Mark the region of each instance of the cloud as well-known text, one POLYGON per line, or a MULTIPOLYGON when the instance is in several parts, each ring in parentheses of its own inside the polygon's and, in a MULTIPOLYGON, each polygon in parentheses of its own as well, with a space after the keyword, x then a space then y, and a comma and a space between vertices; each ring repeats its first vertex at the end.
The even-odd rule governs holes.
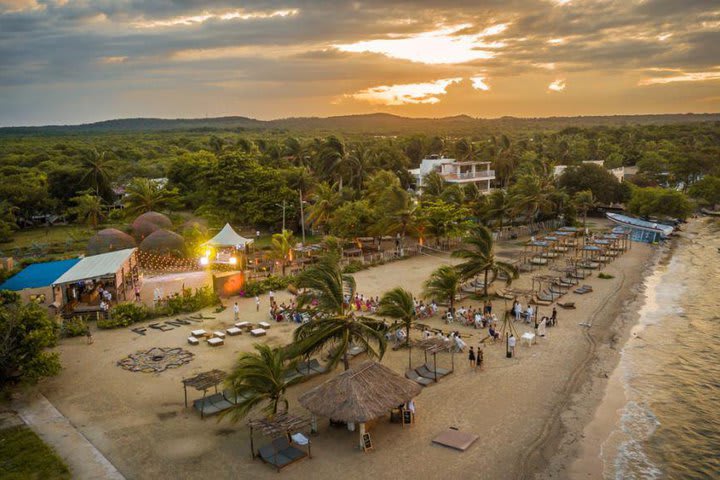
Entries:
POLYGON ((440 97, 447 93, 447 87, 462 80, 461 78, 451 78, 436 80, 431 82, 408 84, 384 85, 365 89, 345 96, 338 101, 341 101, 347 98, 376 105, 396 106, 410 104, 434 104, 440 102, 440 97))
POLYGON ((36 123, 89 121, 126 115, 197 116, 224 114, 254 115, 262 118, 307 114, 359 113, 381 109, 409 115, 551 115, 611 112, 688 111, 708 108, 701 99, 716 97, 718 59, 720 55, 720 8, 707 0, 649 0, 639 1, 469 0, 245 0, 240 8, 235 0, 106 1, 0 0, 0 125, 36 123), (555 79, 573 85, 571 90, 551 90, 547 84, 555 79), (546 93, 562 91, 548 106, 546 93), (436 81, 464 79, 444 85, 436 81))
POLYGON ((565 80, 563 79, 557 79, 549 84, 548 86, 548 90, 552 92, 561 92, 565 90, 566 86, 565 80))

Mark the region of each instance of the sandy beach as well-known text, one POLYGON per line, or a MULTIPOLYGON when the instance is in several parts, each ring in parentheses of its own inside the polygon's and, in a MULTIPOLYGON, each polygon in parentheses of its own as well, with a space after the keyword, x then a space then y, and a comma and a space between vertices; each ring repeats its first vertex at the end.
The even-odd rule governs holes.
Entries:
MULTIPOLYGON (((425 389, 417 399, 417 424, 404 429, 381 418, 370 429, 376 449, 365 455, 356 448, 356 434, 321 421, 319 434, 313 437, 313 459, 290 466, 284 474, 299 478, 330 479, 345 477, 409 478, 466 477, 494 479, 531 478, 538 471, 548 472, 549 459, 573 441, 566 433, 575 430, 579 433, 587 420, 580 408, 598 402, 603 392, 590 389, 589 378, 612 371, 611 360, 620 339, 615 322, 623 307, 637 295, 637 287, 656 249, 647 245, 633 243, 634 247, 602 270, 615 277, 607 280, 597 278, 597 273, 585 281, 594 287, 594 292, 585 296, 570 293, 563 298, 576 302, 577 310, 559 310, 559 323, 532 347, 519 346, 516 358, 506 360, 502 343, 485 346, 486 365, 483 371, 471 372, 464 355, 455 355, 455 373, 425 389), (431 445, 431 438, 451 426, 480 435, 480 439, 465 453, 431 445), (591 403, 578 402, 594 393, 591 403), (589 330, 578 323, 591 323, 589 330)), ((96 332, 94 345, 87 345, 84 338, 63 340, 58 348, 65 368, 60 376, 44 381, 39 390, 129 479, 160 478, 269 478, 277 475, 273 469, 251 458, 246 425, 201 418, 194 410, 184 407, 181 379, 213 368, 230 369, 238 352, 248 351, 255 340, 277 346, 289 342, 294 326, 289 324, 273 324, 266 337, 253 339, 248 335, 227 338, 225 347, 187 346, 186 338, 193 325, 166 332, 150 330, 143 336, 126 329, 96 332), (190 364, 157 374, 131 373, 115 365, 118 360, 140 349, 183 346, 197 355, 190 364)), ((442 264, 455 262, 446 255, 420 256, 355 273, 359 292, 374 296, 400 285, 418 294, 431 271, 442 264)), ((267 320, 268 297, 264 294, 260 312, 256 312, 254 299, 239 299, 241 320, 254 322, 267 320)), ((289 396, 291 410, 301 411, 296 396, 329 378, 325 374, 290 389, 289 396)), ((407 366, 407 351, 388 351, 382 363, 401 374, 407 366)), ((202 324, 205 330, 225 329, 234 322, 231 308, 202 324)), ((468 344, 476 346, 487 332, 455 324, 451 328, 469 336, 468 344)), ((532 274, 526 273, 513 285, 519 288, 530 288, 532 274)), ((448 329, 437 317, 423 323, 448 329)), ((449 353, 439 359, 440 366, 450 366, 449 353)), ((496 312, 506 308, 502 300, 493 301, 496 312)), ((517 323, 518 332, 531 331, 531 326, 517 323)), ((414 352, 415 364, 422 363, 422 352, 414 352)), ((279 302, 290 298, 286 291, 277 295, 279 302)), ((541 307, 541 314, 550 314, 550 307, 541 307)), ((224 300, 230 306, 236 299, 224 300)), ((533 274, 549 273, 538 269, 533 274)))

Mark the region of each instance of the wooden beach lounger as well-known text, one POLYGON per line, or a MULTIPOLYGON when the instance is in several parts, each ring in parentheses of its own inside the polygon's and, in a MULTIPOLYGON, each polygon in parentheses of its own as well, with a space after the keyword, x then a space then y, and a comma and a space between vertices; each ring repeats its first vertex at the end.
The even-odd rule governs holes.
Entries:
MULTIPOLYGON (((435 369, 437 372, 438 376, 445 376, 451 373, 451 371, 440 367, 436 367, 435 369)), ((424 366, 425 366, 432 374, 433 370, 432 366, 425 364, 424 366)))
POLYGON ((287 466, 308 456, 307 453, 291 445, 286 438, 280 438, 273 440, 271 444, 262 447, 257 451, 262 461, 273 466, 279 471, 287 466))
POLYGON ((232 407, 234 405, 226 399, 223 393, 217 393, 194 401, 193 403, 193 407, 200 412, 203 417, 213 415, 219 413, 232 407))
POLYGON ((574 293, 579 294, 584 294, 592 292, 593 290, 592 286, 588 285, 583 285, 583 286, 579 288, 574 290, 574 293))
POLYGON ((480 437, 474 434, 463 432, 454 429, 450 429, 433 438, 431 443, 433 443, 447 447, 464 452, 480 437))
POLYGON ((415 370, 410 369, 406 371, 405 376, 409 379, 423 386, 427 386, 433 383, 433 380, 431 379, 420 376, 415 370))

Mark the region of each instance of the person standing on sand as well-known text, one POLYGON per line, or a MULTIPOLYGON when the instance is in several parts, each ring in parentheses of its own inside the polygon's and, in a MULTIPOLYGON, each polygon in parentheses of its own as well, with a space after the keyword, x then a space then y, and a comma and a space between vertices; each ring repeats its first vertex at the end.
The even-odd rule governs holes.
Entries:
POLYGON ((134 290, 135 292, 135 301, 137 302, 141 302, 141 297, 140 290, 139 286, 136 285, 134 290))
POLYGON ((89 345, 93 344, 94 341, 89 325, 86 329, 85 333, 87 340, 87 344, 89 345))
POLYGON ((482 344, 481 343, 478 347, 476 357, 476 367, 482 371, 483 370, 484 352, 482 348, 482 344))
POLYGON ((235 302, 233 307, 234 315, 234 321, 237 322, 238 322, 239 318, 239 307, 237 302, 235 302))
POLYGON ((468 359, 470 364, 470 366, 473 371, 475 370, 476 363, 476 358, 474 350, 472 346, 469 349, 468 359))
POLYGON ((550 323, 552 326, 556 326, 557 324, 557 311, 555 307, 553 307, 552 314, 550 318, 550 323))
POLYGON ((269 292, 269 299, 271 306, 274 304, 274 293, 271 289, 269 292))
POLYGON ((514 352, 516 344, 516 339, 512 333, 508 339, 508 349, 509 357, 507 358, 513 358, 514 356, 514 352))
POLYGON ((256 310, 258 313, 260 309, 260 300, 259 296, 255 296, 256 310))

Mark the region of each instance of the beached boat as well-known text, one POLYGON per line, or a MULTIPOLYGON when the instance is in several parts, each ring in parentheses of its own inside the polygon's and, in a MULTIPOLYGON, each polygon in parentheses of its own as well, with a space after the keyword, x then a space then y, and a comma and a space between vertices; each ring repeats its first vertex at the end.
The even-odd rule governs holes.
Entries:
POLYGON ((662 224, 648 221, 633 217, 608 212, 606 215, 608 219, 617 224, 630 231, 630 236, 631 240, 649 243, 653 243, 658 241, 663 240, 673 233, 674 229, 672 226, 662 224))
POLYGON ((704 208, 702 208, 701 210, 701 214, 702 213, 709 216, 716 216, 720 217, 720 211, 715 211, 704 208))

